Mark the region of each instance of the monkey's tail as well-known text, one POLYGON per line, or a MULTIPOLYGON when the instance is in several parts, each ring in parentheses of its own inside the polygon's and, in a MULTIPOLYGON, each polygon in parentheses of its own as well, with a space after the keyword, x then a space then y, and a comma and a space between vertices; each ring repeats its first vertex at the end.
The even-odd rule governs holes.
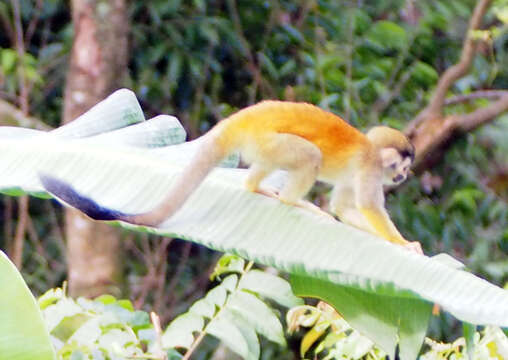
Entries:
POLYGON ((91 199, 79 193, 69 184, 61 180, 45 174, 39 174, 39 177, 45 189, 50 193, 61 199, 70 205, 76 208, 91 218, 97 220, 122 220, 127 214, 103 207, 91 199))
POLYGON ((93 200, 79 193, 69 184, 63 181, 45 174, 40 175, 41 182, 47 191, 84 213, 92 219, 108 221, 113 220, 119 220, 139 225, 152 226, 156 226, 176 212, 196 189, 209 173, 223 158, 229 154, 229 149, 224 149, 224 146, 219 144, 218 140, 222 133, 219 129, 213 129, 201 138, 202 143, 191 161, 177 177, 177 178, 162 202, 152 210, 144 213, 134 214, 130 214, 107 208, 102 206, 93 200))
POLYGON ((219 142, 219 137, 223 134, 213 128, 210 132, 201 137, 202 143, 190 162, 177 177, 174 183, 167 194, 159 205, 149 212, 134 215, 130 215, 122 220, 135 224, 153 226, 157 225, 174 214, 185 202, 203 181, 209 172, 222 160, 230 153, 230 149, 225 149, 219 142))

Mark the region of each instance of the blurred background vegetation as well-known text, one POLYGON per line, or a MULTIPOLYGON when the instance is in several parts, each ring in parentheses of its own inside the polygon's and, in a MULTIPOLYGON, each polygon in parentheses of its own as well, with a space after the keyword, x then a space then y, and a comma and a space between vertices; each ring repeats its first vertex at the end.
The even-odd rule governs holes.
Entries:
MULTIPOLYGON (((363 130, 376 124, 386 124, 419 136, 411 127, 419 112, 425 108, 445 70, 458 63, 466 37, 475 38, 475 50, 465 74, 447 89, 447 97, 441 119, 465 114, 507 97, 503 90, 508 88, 508 0, 492 1, 481 18, 481 31, 469 32, 468 28, 477 0, 366 0, 348 1, 326 0, 191 0, 132 0, 126 4, 128 46, 125 71, 117 87, 130 87, 139 98, 147 118, 162 113, 174 114, 182 121, 191 139, 197 137, 222 118, 235 110, 264 99, 279 99, 311 102, 336 113, 363 130)), ((427 255, 446 252, 466 263, 471 271, 503 287, 508 282, 508 140, 508 117, 502 109, 478 127, 453 132, 418 166, 415 176, 399 188, 389 193, 387 206, 395 222, 408 239, 421 241, 427 255)), ((42 0, 14 0, 0 2, 0 125, 47 128, 60 126, 64 109, 66 77, 70 76, 71 51, 78 27, 73 22, 71 7, 78 8, 80 1, 42 0)), ((158 238, 136 233, 118 232, 125 255, 112 254, 121 260, 116 266, 122 275, 108 281, 107 291, 132 299, 136 308, 157 310, 165 324, 206 291, 209 273, 219 255, 210 250, 175 239, 158 238)), ((0 247, 14 258, 33 292, 39 294, 69 278, 68 271, 77 262, 68 253, 68 233, 61 207, 48 201, 1 196, 0 208, 0 247)), ((459 335, 459 324, 443 312, 432 320, 430 337, 450 342, 459 335)), ((327 208, 327 188, 318 185, 313 194, 316 203, 327 208)), ((108 2, 91 1, 91 5, 99 15, 108 2)), ((103 233, 98 230, 88 240, 100 242, 103 233)), ((106 47, 123 46, 109 42, 106 47)))

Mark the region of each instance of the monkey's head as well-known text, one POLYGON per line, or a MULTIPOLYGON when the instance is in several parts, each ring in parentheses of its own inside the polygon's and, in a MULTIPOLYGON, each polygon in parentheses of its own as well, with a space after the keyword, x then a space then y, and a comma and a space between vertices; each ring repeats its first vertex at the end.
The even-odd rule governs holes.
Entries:
POLYGON ((392 128, 383 126, 371 128, 366 135, 379 151, 381 157, 383 169, 383 185, 397 185, 405 181, 410 171, 410 167, 414 160, 415 152, 414 147, 406 136, 401 132, 392 128))

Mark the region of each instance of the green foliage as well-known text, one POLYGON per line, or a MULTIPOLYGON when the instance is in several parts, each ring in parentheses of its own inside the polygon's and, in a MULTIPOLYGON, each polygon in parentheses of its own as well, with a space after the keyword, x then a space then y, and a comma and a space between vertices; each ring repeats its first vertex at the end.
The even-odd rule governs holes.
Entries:
MULTIPOLYGON (((334 360, 351 360, 355 359, 372 360, 383 360, 388 359, 386 354, 367 338, 353 328, 336 312, 327 304, 320 302, 316 307, 307 305, 292 308, 287 314, 288 331, 294 332, 302 328, 307 328, 300 344, 300 354, 303 359, 311 359, 305 354, 314 355, 313 359, 334 360)), ((425 360, 443 360, 468 359, 468 350, 470 350, 470 344, 474 345, 469 354, 469 360, 502 360, 508 358, 508 339, 501 329, 496 327, 487 327, 482 331, 477 333, 472 326, 470 343, 466 338, 459 338, 452 343, 442 343, 426 338, 425 342, 428 348, 418 359, 425 360)))
POLYGON ((166 329, 162 338, 163 347, 172 347, 184 348, 192 352, 205 335, 209 334, 220 340, 234 352, 244 359, 258 359, 260 355, 260 345, 256 334, 263 335, 268 339, 282 346, 286 346, 282 326, 275 313, 267 302, 262 299, 272 300, 283 306, 293 306, 302 302, 291 293, 289 284, 277 276, 258 270, 251 270, 252 263, 245 264, 244 260, 236 256, 230 255, 224 255, 219 261, 212 276, 214 278, 225 277, 218 285, 208 292, 206 296, 193 304, 187 312, 178 316, 166 329), (260 276, 263 280, 263 286, 259 287, 260 276))
MULTIPOLYGON (((501 329, 494 327, 487 327, 482 331, 473 334, 474 350, 469 358, 470 360, 502 360, 508 358, 508 339, 501 329)), ((419 358, 422 360, 441 360, 464 359, 468 359, 466 343, 466 339, 460 338, 449 344, 437 342, 427 338, 425 343, 431 348, 419 358)))
POLYGON ((15 73, 15 69, 17 58, 18 56, 16 51, 12 49, 1 49, 0 54, 0 58, 1 68, 4 75, 11 74, 15 73))
POLYGON ((19 77, 20 71, 24 75, 30 94, 30 114, 42 118, 47 124, 57 127, 60 121, 63 91, 63 86, 66 74, 67 63, 72 42, 72 28, 68 3, 61 0, 42 1, 44 2, 24 1, 19 1, 25 42, 25 54, 21 59, 15 45, 15 30, 11 7, 12 3, 4 2, 0 3, 0 15, 2 27, 0 31, 0 95, 5 99, 14 102, 20 90, 19 77))
MULTIPOLYGON (((197 118, 218 120, 222 116, 224 103, 240 106, 265 98, 291 98, 313 102, 336 111, 357 125, 366 126, 369 118, 398 118, 399 126, 421 106, 413 97, 429 89, 436 81, 436 73, 431 63, 439 54, 435 48, 433 33, 437 26, 435 9, 422 4, 423 18, 418 26, 411 27, 401 23, 399 19, 379 20, 376 6, 355 7, 330 1, 321 1, 308 5, 307 13, 291 1, 266 2, 258 0, 247 3, 229 1, 224 9, 219 2, 211 2, 204 8, 191 4, 167 5, 164 0, 152 1, 148 6, 135 3, 133 10, 134 22, 134 47, 144 50, 133 59, 132 72, 135 90, 144 100, 149 98, 151 106, 170 113, 175 112, 182 118, 191 117, 192 134, 198 130, 197 118), (381 97, 386 96, 399 81, 405 84, 393 105, 380 115, 371 106, 381 97), (403 65, 415 63, 413 79, 405 79, 403 65), (424 44, 433 51, 421 50, 424 44), (162 104, 155 100, 163 97, 162 104)), ((402 6, 401 2, 393 2, 394 13, 402 6)), ((450 42, 445 45, 451 48, 457 47, 450 42)))
POLYGON ((438 74, 434 68, 427 64, 418 60, 414 65, 411 72, 412 79, 417 82, 422 84, 424 86, 430 86, 435 83, 438 79, 438 74))
POLYGON ((15 93, 18 89, 18 71, 22 71, 27 80, 27 82, 37 87, 42 86, 44 81, 37 68, 37 59, 30 54, 25 54, 21 58, 17 52, 17 51, 8 48, 4 49, 0 48, 0 77, 4 79, 6 89, 10 92, 15 93))
MULTIPOLYGON (((292 307, 303 302, 290 293, 289 284, 277 276, 251 269, 252 263, 246 265, 242 259, 231 255, 225 255, 219 262, 214 273, 215 278, 226 276, 201 299, 195 302, 186 313, 180 315, 172 321, 164 332, 159 332, 146 312, 135 310, 131 302, 127 300, 118 300, 110 295, 104 295, 92 300, 81 298, 75 300, 66 296, 65 289, 58 288, 50 290, 43 295, 38 300, 59 359, 123 359, 133 357, 162 359, 162 354, 167 354, 169 359, 178 359, 182 357, 176 349, 188 349, 187 357, 194 352, 206 334, 210 334, 220 340, 244 359, 258 359, 261 351, 257 333, 282 346, 286 345, 282 326, 276 312, 266 300, 273 300, 292 307), (262 273, 268 288, 279 289, 273 292, 273 296, 263 294, 263 298, 250 286, 257 273, 262 273)), ((152 313, 152 319, 158 318, 152 313)))
POLYGON ((325 303, 320 302, 317 307, 306 305, 292 308, 287 314, 288 332, 292 333, 300 329, 300 327, 309 328, 303 337, 300 344, 300 355, 302 359, 308 359, 307 353, 315 355, 324 360, 348 359, 386 360, 387 354, 378 347, 370 340, 351 327, 335 310, 325 303))
POLYGON ((387 51, 392 49, 401 50, 408 46, 408 40, 406 32, 403 28, 395 23, 388 21, 378 21, 369 29, 365 35, 368 42, 373 45, 374 49, 378 49, 382 52, 387 51))
POLYGON ((104 295, 93 300, 83 298, 73 299, 68 297, 65 293, 65 289, 57 288, 49 290, 38 299, 39 305, 46 320, 46 324, 50 334, 59 359, 123 359, 135 356, 157 356, 157 349, 153 327, 146 312, 140 311, 135 311, 131 302, 127 300, 118 300, 110 295, 104 295), (150 347, 154 352, 144 352, 146 346, 150 347))

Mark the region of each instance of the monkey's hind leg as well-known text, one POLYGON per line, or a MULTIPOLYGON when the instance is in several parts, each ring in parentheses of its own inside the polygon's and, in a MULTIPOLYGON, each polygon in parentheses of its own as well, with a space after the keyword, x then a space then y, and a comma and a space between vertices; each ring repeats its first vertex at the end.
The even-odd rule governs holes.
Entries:
POLYGON ((260 163, 253 163, 249 168, 249 170, 245 184, 246 189, 249 191, 258 193, 269 197, 278 198, 277 192, 273 190, 263 189, 260 188, 260 184, 265 177, 271 173, 273 169, 267 166, 260 163))
POLYGON ((320 149, 315 145, 305 139, 295 135, 289 134, 274 134, 267 139, 263 143, 258 154, 263 165, 253 164, 248 181, 248 186, 255 187, 256 191, 272 197, 275 195, 259 188, 259 182, 274 169, 282 169, 288 171, 288 180, 280 192, 276 197, 282 202, 290 205, 297 206, 328 217, 333 218, 332 216, 313 204, 303 199, 315 182, 321 166, 322 156, 320 149))

